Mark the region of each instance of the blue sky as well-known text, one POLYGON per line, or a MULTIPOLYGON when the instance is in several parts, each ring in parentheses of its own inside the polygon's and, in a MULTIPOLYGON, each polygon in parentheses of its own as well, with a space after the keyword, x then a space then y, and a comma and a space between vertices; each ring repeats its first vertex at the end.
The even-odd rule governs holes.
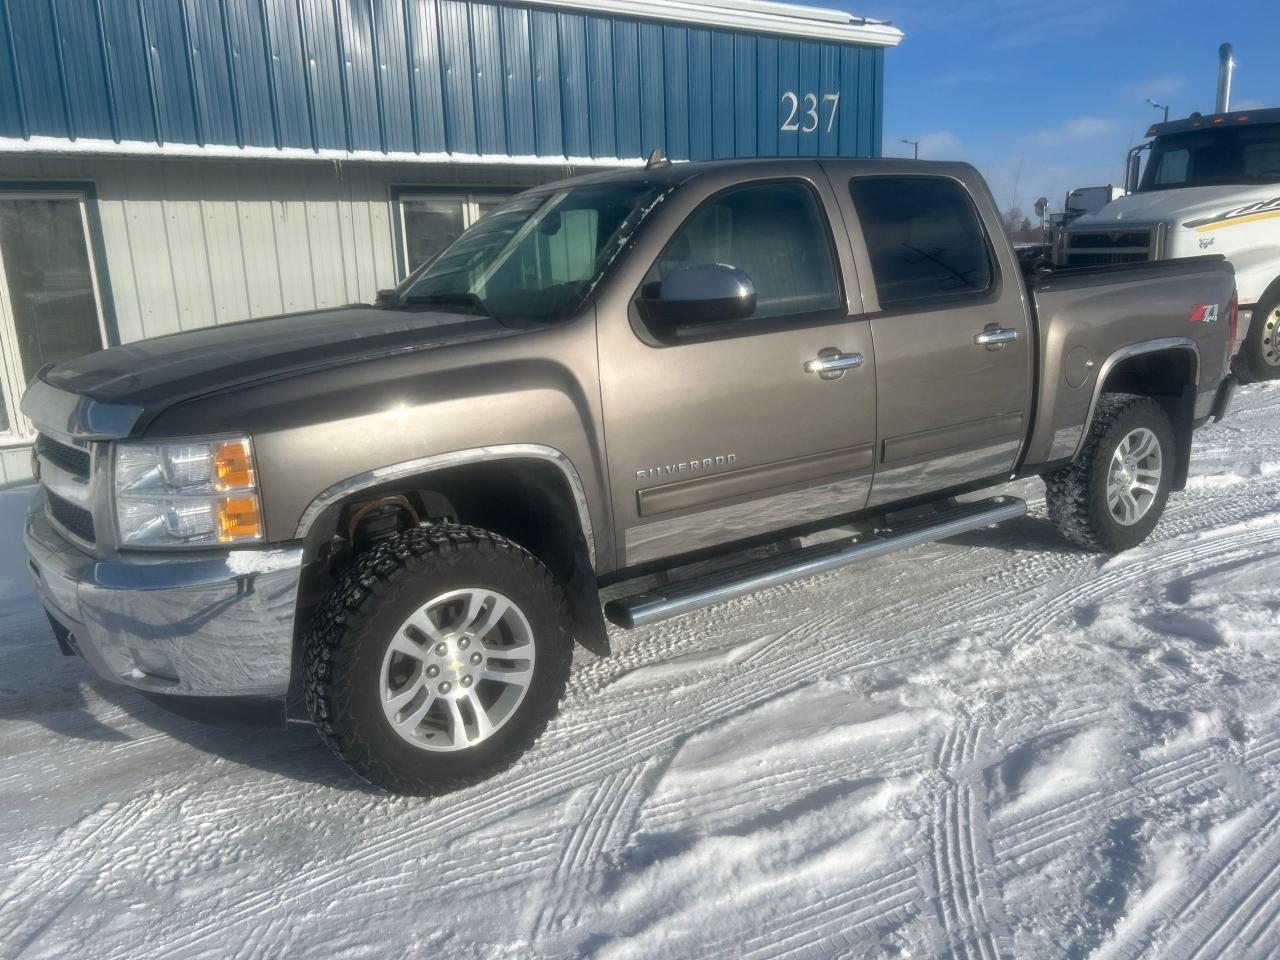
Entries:
POLYGON ((911 155, 898 138, 920 139, 922 158, 968 160, 985 172, 1003 208, 1015 199, 1029 214, 1036 196, 1049 196, 1052 210, 1059 210, 1067 188, 1122 182, 1125 153, 1162 114, 1144 102, 1147 96, 1171 105, 1170 118, 1212 111, 1217 73, 1217 47, 1223 40, 1233 43, 1237 63, 1231 108, 1280 107, 1280 0, 1125 2, 1045 0, 810 0, 811 5, 841 7, 863 16, 888 19, 905 31, 904 43, 886 54, 885 155, 911 155))

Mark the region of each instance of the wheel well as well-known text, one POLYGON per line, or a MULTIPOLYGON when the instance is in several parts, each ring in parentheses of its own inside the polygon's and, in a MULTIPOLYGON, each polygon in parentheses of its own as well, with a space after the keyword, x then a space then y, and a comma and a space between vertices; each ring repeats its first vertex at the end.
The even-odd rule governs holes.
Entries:
POLYGON ((1255 310, 1275 301, 1280 300, 1280 277, 1276 277, 1257 299, 1253 306, 1255 310))
POLYGON ((1172 490, 1182 490, 1185 486, 1189 470, 1199 357, 1193 350, 1180 348, 1135 355, 1123 360, 1110 370, 1099 393, 1130 393, 1153 398, 1163 407, 1173 428, 1176 446, 1172 490))
POLYGON ((450 467, 365 489, 330 507, 315 521, 303 547, 312 573, 304 594, 308 607, 325 594, 351 559, 379 541, 420 523, 454 522, 483 528, 518 543, 540 559, 563 586, 571 606, 577 640, 594 652, 607 653, 607 637, 591 558, 573 489, 559 467, 545 460, 516 458, 450 467))

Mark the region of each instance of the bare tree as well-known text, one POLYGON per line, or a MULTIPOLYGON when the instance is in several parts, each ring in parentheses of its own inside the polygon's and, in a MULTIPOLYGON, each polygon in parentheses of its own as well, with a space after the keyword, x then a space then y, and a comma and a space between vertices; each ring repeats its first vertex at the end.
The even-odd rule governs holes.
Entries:
POLYGON ((1007 232, 1012 235, 1020 230, 1023 226, 1023 222, 1028 220, 1020 206, 1015 203, 1011 203, 1001 214, 1001 218, 1002 224, 1007 232))

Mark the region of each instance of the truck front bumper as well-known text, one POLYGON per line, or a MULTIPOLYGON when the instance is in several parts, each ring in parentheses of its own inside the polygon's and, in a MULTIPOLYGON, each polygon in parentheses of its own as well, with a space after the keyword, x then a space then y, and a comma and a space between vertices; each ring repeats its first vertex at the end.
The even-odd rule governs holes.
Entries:
POLYGON ((52 619, 69 633, 59 641, 73 648, 105 679, 155 693, 201 696, 284 696, 289 686, 302 551, 300 547, 232 551, 195 557, 172 553, 119 554, 106 561, 89 556, 61 536, 45 517, 43 491, 34 496, 26 518, 24 537, 35 590, 52 619))

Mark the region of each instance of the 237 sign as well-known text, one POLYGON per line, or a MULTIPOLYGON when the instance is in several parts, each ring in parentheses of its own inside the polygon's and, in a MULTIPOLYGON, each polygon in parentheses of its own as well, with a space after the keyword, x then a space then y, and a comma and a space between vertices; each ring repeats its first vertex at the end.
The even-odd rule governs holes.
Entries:
POLYGON ((840 93, 827 93, 819 95, 811 92, 799 94, 793 91, 785 91, 781 98, 782 109, 786 116, 779 129, 784 132, 814 133, 821 125, 821 114, 827 112, 825 130, 828 134, 834 130, 840 97, 840 93))

